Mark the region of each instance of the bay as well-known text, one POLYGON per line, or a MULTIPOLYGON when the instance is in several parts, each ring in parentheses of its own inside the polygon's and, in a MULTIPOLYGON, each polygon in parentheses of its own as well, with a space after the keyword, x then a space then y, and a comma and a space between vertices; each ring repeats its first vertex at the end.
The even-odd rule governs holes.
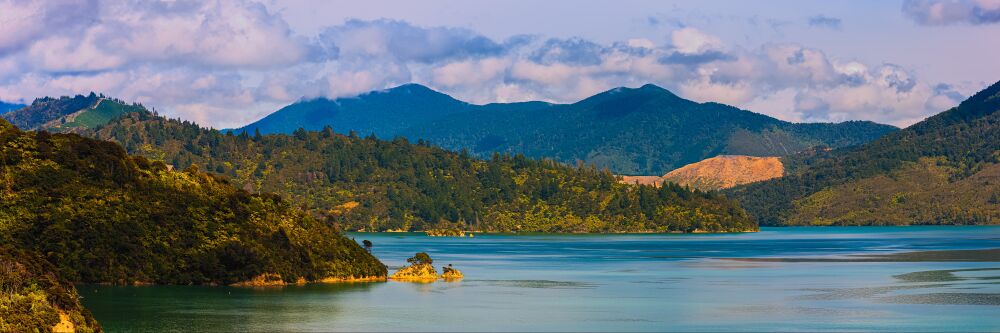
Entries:
POLYGON ((824 227, 764 228, 757 234, 516 235, 476 234, 474 238, 429 237, 414 233, 350 234, 359 242, 366 238, 374 243, 373 253, 393 270, 405 264, 405 259, 417 252, 429 252, 438 267, 451 264, 465 273, 465 280, 427 284, 396 282, 321 284, 262 289, 196 286, 78 286, 85 304, 109 332, 155 331, 160 332, 216 331, 305 332, 342 331, 974 331, 1000 331, 1000 260, 995 251, 966 251, 1000 249, 1000 226, 916 226, 912 227, 824 227))

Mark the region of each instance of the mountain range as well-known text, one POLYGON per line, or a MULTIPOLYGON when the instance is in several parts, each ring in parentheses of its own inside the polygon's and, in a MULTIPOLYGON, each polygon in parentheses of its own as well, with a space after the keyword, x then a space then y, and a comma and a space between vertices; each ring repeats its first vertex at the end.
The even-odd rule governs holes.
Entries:
POLYGON ((424 140, 452 151, 467 151, 474 156, 487 159, 494 153, 521 153, 531 158, 547 158, 568 164, 585 163, 608 169, 617 174, 636 175, 660 175, 684 165, 719 155, 784 156, 819 146, 837 148, 865 143, 898 129, 892 126, 863 121, 801 124, 786 122, 760 114, 717 103, 699 103, 684 99, 660 87, 648 84, 638 88, 615 88, 571 104, 556 104, 541 102, 499 103, 480 105, 463 102, 419 84, 409 84, 385 90, 369 92, 355 97, 332 99, 320 98, 294 103, 235 131, 253 133, 291 133, 297 129, 318 130, 330 125, 335 132, 346 134, 353 132, 387 138, 402 136, 414 141, 424 140))
POLYGON ((23 104, 11 103, 0 101, 0 114, 2 114, 15 110, 25 107, 23 104))
MULTIPOLYGON (((667 205, 674 211, 710 211, 709 217, 691 218, 682 223, 654 222, 655 230, 742 230, 748 225, 739 209, 708 193, 683 191, 675 182, 706 189, 738 186, 722 191, 765 225, 994 224, 1000 222, 1000 97, 1000 83, 994 84, 955 107, 902 130, 894 130, 865 144, 847 145, 846 133, 862 128, 886 130, 886 126, 860 122, 836 124, 792 124, 718 104, 687 102, 654 86, 610 91, 574 104, 561 106, 534 102, 517 104, 520 111, 510 111, 507 104, 476 106, 446 98, 437 100, 442 104, 479 108, 476 115, 500 114, 491 108, 508 109, 510 124, 523 122, 512 115, 558 113, 548 108, 589 110, 589 119, 597 119, 599 110, 625 110, 619 100, 614 108, 595 107, 623 95, 627 101, 644 100, 641 113, 674 115, 666 123, 724 123, 743 135, 739 143, 753 136, 774 138, 777 132, 789 139, 768 142, 791 142, 793 133, 827 133, 828 142, 841 142, 842 148, 800 146, 797 152, 779 158, 719 157, 678 169, 671 177, 646 177, 637 180, 650 182, 671 181, 661 192, 650 192, 651 186, 629 186, 592 166, 573 166, 504 153, 478 159, 467 150, 456 153, 433 147, 423 138, 414 144, 402 136, 390 141, 361 137, 354 129, 341 136, 328 126, 316 131, 294 130, 291 135, 222 131, 203 128, 193 123, 160 117, 140 106, 94 95, 37 100, 32 105, 3 116, 42 129, 77 133, 122 144, 130 152, 184 168, 195 165, 231 179, 238 185, 252 191, 275 191, 321 212, 327 218, 353 229, 418 229, 443 225, 474 225, 497 231, 614 231, 645 230, 650 224, 641 220, 657 214, 656 206, 667 205), (656 111, 654 105, 672 101, 695 109, 685 111, 656 111), (786 128, 770 127, 753 134, 748 119, 786 128), (744 165, 768 165, 746 174, 744 165), (726 114, 709 111, 726 112, 735 120, 718 120, 726 114), (711 179, 699 175, 727 174, 711 179)), ((398 94, 443 96, 421 86, 409 85, 352 99, 352 108, 381 99, 396 100, 398 94)), ((446 116, 439 123, 459 121, 471 111, 437 109, 446 116)), ((411 112, 398 112, 395 130, 405 132, 404 120, 419 121, 411 112)), ((706 139, 685 139, 679 145, 703 144, 706 139)), ((369 129, 388 130, 375 120, 369 129)), ((575 119, 581 115, 565 112, 562 116, 575 119)), ((682 155, 668 149, 664 154, 682 155)))
POLYGON ((508 232, 524 231, 545 232, 712 232, 757 230, 751 218, 729 200, 716 193, 697 192, 676 186, 659 187, 637 187, 619 183, 615 175, 591 166, 568 166, 548 160, 529 159, 522 155, 501 154, 485 160, 400 138, 389 141, 376 138, 337 134, 329 126, 317 131, 296 130, 291 134, 235 134, 201 127, 191 122, 164 118, 137 104, 126 104, 119 100, 92 94, 58 99, 43 98, 25 109, 45 115, 13 114, 15 120, 30 119, 36 130, 73 133, 121 144, 127 152, 165 163, 177 169, 195 168, 224 177, 242 189, 252 192, 274 192, 305 207, 316 217, 349 230, 422 230, 450 228, 508 232))

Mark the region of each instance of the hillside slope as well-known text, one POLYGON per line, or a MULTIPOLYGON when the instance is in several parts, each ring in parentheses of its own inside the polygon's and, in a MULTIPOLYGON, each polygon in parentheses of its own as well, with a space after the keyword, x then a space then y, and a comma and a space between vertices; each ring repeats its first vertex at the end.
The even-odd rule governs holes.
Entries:
POLYGON ((366 135, 373 133, 382 138, 391 138, 404 129, 422 123, 426 120, 450 116, 469 109, 473 106, 421 85, 408 84, 386 90, 369 92, 356 97, 331 100, 323 98, 302 101, 285 107, 251 124, 235 130, 241 132, 270 134, 277 133, 289 134, 300 128, 312 131, 318 131, 329 125, 338 133, 347 134, 352 131, 366 135))
POLYGON ((729 188, 736 186, 780 177, 784 175, 784 167, 780 159, 776 157, 761 157, 725 155, 707 159, 702 161, 687 165, 672 171, 663 176, 664 180, 704 190, 715 190, 729 188))
POLYGON ((786 162, 793 166, 786 177, 735 188, 728 193, 766 225, 804 224, 839 225, 923 224, 1000 224, 1000 182, 997 178, 997 165, 1000 154, 1000 105, 1000 81, 969 98, 958 106, 902 130, 861 146, 789 157, 786 162))
POLYGON ((202 128, 192 123, 162 118, 147 112, 134 112, 84 134, 121 143, 130 152, 165 162, 181 169, 196 165, 207 171, 230 178, 239 187, 253 191, 273 191, 307 207, 317 217, 351 230, 421 230, 447 228, 477 229, 486 231, 583 232, 752 231, 757 228, 742 210, 720 195, 688 191, 678 187, 637 187, 618 184, 613 174, 588 167, 571 167, 548 161, 531 160, 523 156, 498 155, 482 160, 419 143, 413 144, 402 138, 390 141, 335 134, 330 127, 317 132, 298 130, 291 135, 233 135, 202 128))
POLYGON ((7 246, 0 246, 0 332, 46 332, 55 331, 64 332, 68 330, 81 333, 103 332, 90 312, 81 305, 77 291, 72 283, 58 276, 54 266, 35 254, 7 246))
POLYGON ((79 95, 72 97, 53 98, 49 97, 35 99, 32 104, 26 107, 0 115, 1 117, 20 129, 29 130, 33 130, 47 123, 68 115, 90 107, 94 105, 100 97, 93 93, 87 95, 79 95))
POLYGON ((628 184, 660 185, 664 182, 670 182, 704 191, 719 190, 741 185, 781 177, 784 173, 784 166, 779 157, 761 157, 734 155, 720 155, 681 167, 661 176, 622 176, 622 182, 628 184))
POLYGON ((73 134, 50 134, 46 132, 24 132, 0 119, 0 168, 4 180, 0 185, 0 245, 39 254, 56 266, 59 277, 75 282, 98 283, 231 284, 266 274, 276 274, 285 281, 386 275, 386 267, 353 241, 344 237, 331 225, 313 219, 277 196, 266 194, 254 195, 231 186, 225 179, 199 172, 194 168, 181 172, 170 171, 163 163, 127 155, 122 147, 114 143, 90 139, 73 134))
POLYGON ((867 122, 849 122, 837 124, 794 124, 717 103, 698 103, 683 99, 655 85, 646 85, 639 88, 616 88, 572 104, 552 104, 540 102, 476 105, 462 102, 420 85, 411 84, 387 90, 333 100, 319 99, 295 103, 235 132, 288 133, 300 127, 316 131, 329 124, 336 132, 345 134, 354 131, 363 135, 374 133, 382 138, 404 136, 414 141, 427 140, 435 145, 455 151, 468 150, 474 157, 489 158, 494 152, 522 154, 532 158, 547 158, 572 165, 580 161, 621 174, 662 174, 681 166, 719 155, 783 156, 818 146, 843 147, 867 142, 893 131, 895 127, 867 122))

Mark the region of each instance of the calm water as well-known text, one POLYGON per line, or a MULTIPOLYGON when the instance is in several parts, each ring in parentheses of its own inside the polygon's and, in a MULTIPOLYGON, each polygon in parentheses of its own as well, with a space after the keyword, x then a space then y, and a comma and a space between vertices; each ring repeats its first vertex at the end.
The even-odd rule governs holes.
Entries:
POLYGON ((767 228, 756 234, 704 235, 478 235, 474 238, 432 238, 414 234, 352 234, 358 240, 373 240, 375 254, 394 270, 416 251, 430 252, 437 265, 452 263, 468 277, 463 282, 420 284, 395 282, 305 286, 258 290, 224 287, 170 286, 140 287, 80 286, 84 301, 108 331, 506 331, 519 330, 542 331, 775 331, 859 330, 924 331, 1000 331, 1000 257, 986 262, 792 262, 735 260, 731 258, 849 258, 858 254, 879 254, 912 251, 1000 248, 1000 227, 871 227, 863 228, 767 228))

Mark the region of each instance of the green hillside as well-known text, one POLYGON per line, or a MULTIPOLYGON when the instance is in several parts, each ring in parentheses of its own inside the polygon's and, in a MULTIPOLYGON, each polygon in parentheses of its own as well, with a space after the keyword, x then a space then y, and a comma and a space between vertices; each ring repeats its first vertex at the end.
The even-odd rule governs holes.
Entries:
POLYGON ((75 282, 96 283, 231 284, 266 274, 276 274, 286 281, 386 275, 386 267, 353 241, 344 237, 330 224, 314 219, 280 197, 269 194, 250 194, 231 185, 223 178, 199 172, 194 168, 179 172, 170 171, 165 164, 127 155, 122 147, 114 143, 89 139, 73 134, 50 134, 46 132, 23 132, 5 121, 0 121, 0 165, 4 180, 0 185, 0 245, 39 254, 55 266, 59 277, 75 282))
POLYGON ((59 118, 42 125, 44 129, 62 132, 74 132, 87 129, 92 129, 106 124, 111 121, 120 117, 126 113, 144 110, 140 105, 128 105, 121 101, 111 100, 101 98, 96 101, 94 105, 71 114, 59 118))
POLYGON ((819 151, 785 158, 789 169, 786 177, 735 188, 728 193, 738 200, 764 225, 805 224, 838 225, 926 224, 1000 224, 1000 181, 997 163, 1000 156, 1000 97, 1000 83, 996 83, 953 108, 900 131, 861 146, 830 151, 819 151))
POLYGON ((297 130, 291 135, 235 135, 202 128, 190 122, 165 119, 146 112, 136 112, 88 133, 97 138, 119 142, 131 152, 184 169, 195 164, 202 169, 231 179, 237 186, 252 191, 273 191, 303 205, 320 218, 350 230, 421 230, 445 228, 459 228, 492 231, 585 232, 751 231, 757 228, 739 207, 719 195, 691 191, 674 186, 660 188, 627 186, 619 183, 613 174, 590 167, 569 167, 550 161, 533 160, 519 155, 495 155, 486 160, 429 146, 423 140, 414 144, 401 138, 390 141, 336 134, 330 127, 320 131, 297 130))
POLYGON ((101 328, 97 323, 90 312, 81 305, 77 291, 72 283, 58 276, 54 266, 39 256, 28 252, 7 246, 0 246, 0 332, 50 332, 55 327, 71 327, 78 333, 102 332, 101 328))
POLYGON ((94 106, 101 97, 91 92, 89 95, 79 95, 72 97, 65 96, 58 98, 47 97, 43 98, 35 99, 32 104, 26 107, 0 115, 4 119, 19 128, 27 130, 32 130, 40 127, 48 123, 84 109, 94 106))

